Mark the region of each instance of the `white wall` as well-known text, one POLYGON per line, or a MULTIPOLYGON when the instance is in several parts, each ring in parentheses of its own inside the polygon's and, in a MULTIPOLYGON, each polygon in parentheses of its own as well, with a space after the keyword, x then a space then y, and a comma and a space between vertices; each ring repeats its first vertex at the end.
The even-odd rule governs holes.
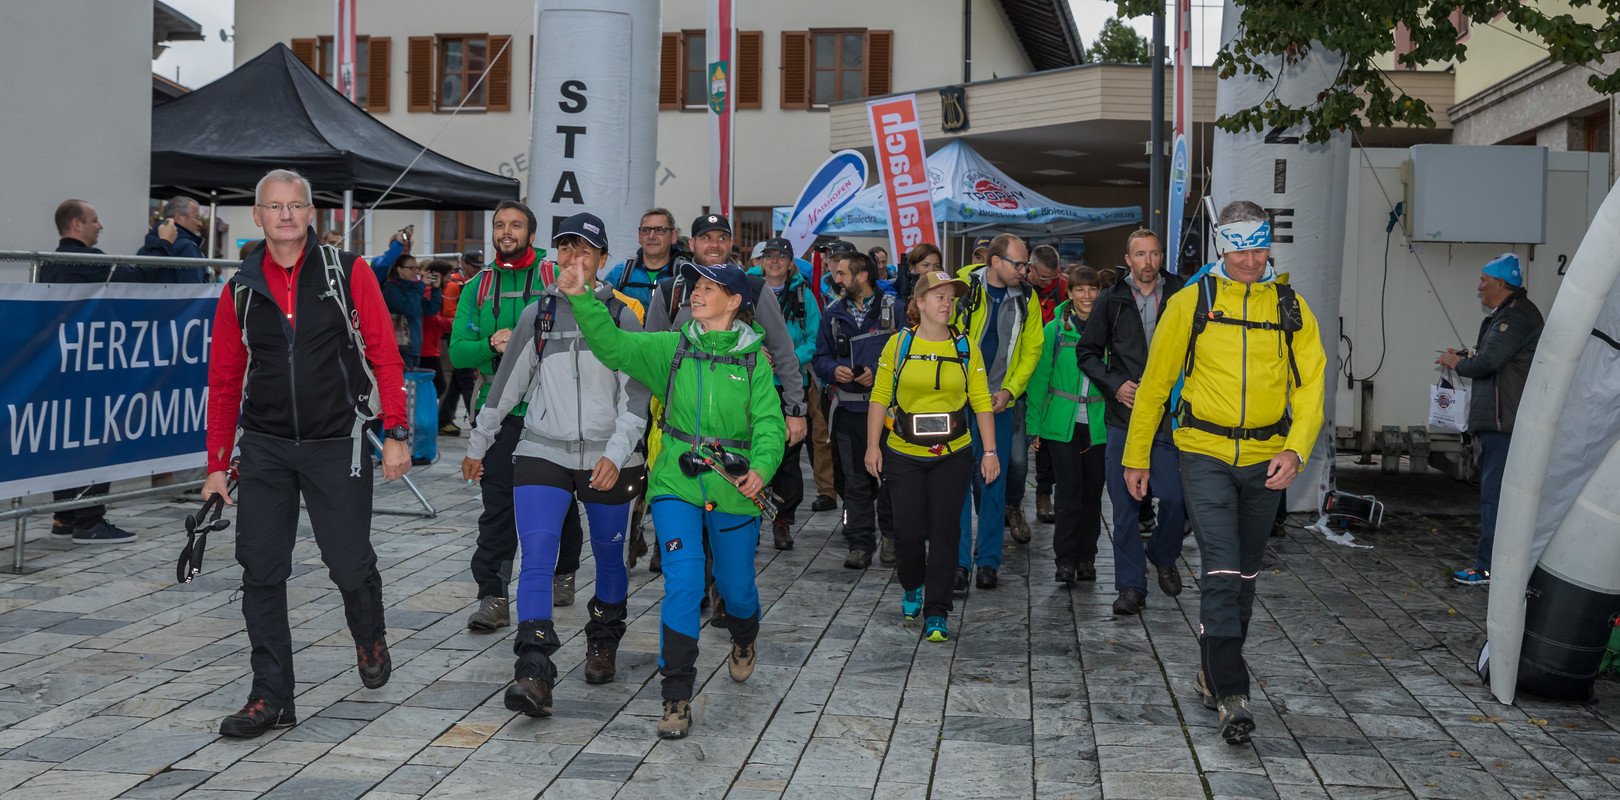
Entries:
POLYGON ((53 221, 54 208, 62 200, 75 196, 94 205, 105 227, 98 246, 110 253, 133 254, 143 241, 147 228, 150 151, 152 5, 139 2, 108 3, 97 0, 5 0, 0 37, 0 73, 8 76, 0 91, 0 172, 8 189, 0 194, 0 249, 54 250, 58 240, 53 221))
MULTIPOLYGON (((533 3, 528 0, 480 0, 476 3, 443 3, 436 0, 358 0, 358 34, 392 37, 391 111, 378 117, 400 132, 454 159, 527 182, 528 141, 533 3), (513 36, 512 112, 446 114, 407 112, 407 40, 410 36, 484 32, 513 36)), ((781 31, 833 27, 895 30, 895 60, 892 85, 897 93, 960 82, 962 3, 949 0, 826 0, 804 3, 771 1, 739 4, 738 29, 763 31, 763 109, 737 112, 736 201, 739 206, 790 205, 814 169, 828 156, 828 114, 824 111, 780 110, 781 31)), ((706 117, 702 112, 664 111, 660 113, 656 204, 670 208, 684 229, 708 201, 708 151, 706 117)), ((331 34, 331 0, 236 0, 236 64, 252 59, 274 43, 331 34)), ((994 0, 973 0, 973 76, 980 80, 1029 72, 1030 66, 994 0)), ((665 0, 661 29, 667 32, 705 27, 703 0, 665 0)), ((384 212, 377 214, 368 253, 379 251, 392 231, 406 224, 417 223, 418 240, 427 241, 420 212, 384 212)), ((249 215, 242 209, 224 214, 232 225, 231 239, 256 238, 249 215)), ((604 57, 600 54, 560 53, 550 58, 604 57)))
MULTIPOLYGON (((1375 430, 1385 425, 1422 426, 1427 420, 1428 386, 1437 380, 1436 351, 1451 347, 1474 347, 1484 312, 1475 291, 1483 263, 1504 252, 1515 252, 1525 264, 1528 296, 1546 314, 1561 284, 1559 260, 1572 258, 1607 190, 1608 160, 1603 154, 1549 153, 1547 241, 1539 245, 1417 243, 1409 247, 1399 225, 1390 238, 1384 325, 1380 325, 1380 293, 1384 272, 1385 225, 1392 202, 1402 200, 1401 163, 1409 157, 1406 149, 1357 149, 1352 154, 1341 305, 1343 332, 1354 344, 1353 374, 1359 379, 1373 371, 1387 336, 1386 359, 1374 378, 1373 423, 1375 430), (1457 327, 1456 334, 1447 322, 1446 312, 1457 327)), ((1349 390, 1342 374, 1335 379, 1338 427, 1360 428, 1360 386, 1349 390)), ((1318 309, 1321 325, 1336 324, 1318 309)), ((1349 352, 1341 341, 1340 359, 1349 352)))

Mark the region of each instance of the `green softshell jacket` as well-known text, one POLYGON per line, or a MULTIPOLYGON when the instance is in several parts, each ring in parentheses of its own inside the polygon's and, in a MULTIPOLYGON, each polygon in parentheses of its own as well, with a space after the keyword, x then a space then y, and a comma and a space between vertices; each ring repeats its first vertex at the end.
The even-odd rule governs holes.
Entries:
MULTIPOLYGON (((487 339, 499 330, 514 328, 526 307, 542 297, 545 289, 538 269, 548 254, 543 249, 536 248, 532 266, 521 269, 500 269, 494 262, 465 282, 460 294, 450 339, 448 355, 452 366, 456 368, 476 368, 486 378, 480 382, 476 407, 482 408, 496 371, 496 359, 500 354, 490 348, 487 339), (495 318, 495 292, 482 292, 484 281, 495 280, 500 295, 500 319, 495 318), (532 290, 527 303, 522 295, 532 283, 532 290)), ((520 403, 509 414, 522 417, 525 413, 526 404, 520 403)))
POLYGON ((1068 442, 1072 439, 1077 415, 1077 401, 1069 398, 1078 396, 1083 380, 1086 387, 1087 418, 1092 446, 1106 443, 1106 430, 1104 421, 1105 401, 1097 386, 1085 380, 1079 366, 1075 348, 1079 341, 1085 323, 1069 315, 1070 302, 1066 301, 1055 309, 1053 321, 1045 326, 1042 349, 1037 366, 1028 384, 1026 425, 1029 435, 1056 442, 1068 442), (1059 396, 1060 392, 1070 397, 1059 396))
MULTIPOLYGON (((591 293, 568 296, 580 328, 597 358, 608 368, 622 371, 648 388, 653 396, 666 405, 670 426, 698 437, 750 441, 750 448, 726 448, 748 458, 752 469, 768 483, 781 463, 786 440, 786 427, 771 368, 762 353, 763 333, 755 327, 737 322, 731 330, 703 332, 696 322, 690 322, 678 332, 626 332, 617 326, 603 302, 591 293), (753 352, 757 360, 750 377, 742 365, 724 364, 699 358, 696 351, 739 357, 753 352), (667 397, 671 365, 682 337, 688 339, 688 350, 673 379, 673 398, 667 397)), ((701 508, 711 501, 719 512, 756 517, 759 509, 727 480, 711 471, 691 479, 679 470, 678 455, 692 446, 665 434, 662 450, 652 467, 647 497, 673 496, 701 508)))

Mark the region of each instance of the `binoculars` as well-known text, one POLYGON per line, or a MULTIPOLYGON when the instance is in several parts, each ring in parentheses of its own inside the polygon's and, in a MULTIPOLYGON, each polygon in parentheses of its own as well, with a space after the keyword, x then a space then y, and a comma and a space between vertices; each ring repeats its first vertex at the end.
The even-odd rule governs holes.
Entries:
MULTIPOLYGON (((683 475, 695 478, 708 471, 717 471, 734 486, 750 472, 750 462, 746 457, 726 450, 717 443, 709 442, 703 444, 700 449, 693 449, 682 452, 678 459, 678 465, 683 475)), ((763 519, 770 520, 776 517, 776 507, 767 490, 762 492, 756 497, 751 499, 761 513, 763 519)))

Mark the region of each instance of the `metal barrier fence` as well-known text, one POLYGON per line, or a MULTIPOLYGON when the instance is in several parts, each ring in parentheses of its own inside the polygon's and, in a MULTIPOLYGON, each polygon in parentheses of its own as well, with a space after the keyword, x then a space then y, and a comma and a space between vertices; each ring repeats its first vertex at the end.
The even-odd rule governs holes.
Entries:
MULTIPOLYGON (((37 282, 38 269, 45 263, 112 265, 107 281, 112 282, 119 266, 166 269, 214 268, 220 276, 240 266, 240 261, 227 259, 184 259, 161 257, 9 250, 0 250, 0 267, 8 263, 18 265, 13 271, 0 268, 0 283, 37 282)), ((15 575, 24 573, 27 522, 29 517, 99 505, 108 505, 200 489, 204 481, 195 480, 162 486, 156 486, 67 501, 32 504, 25 504, 22 498, 11 498, 11 508, 0 512, 0 522, 15 521, 12 571, 15 575)), ((421 506, 421 510, 374 508, 373 514, 433 518, 438 512, 407 474, 402 480, 421 506)), ((460 259, 460 253, 417 255, 418 260, 429 258, 460 259)), ((379 454, 383 446, 377 437, 368 431, 368 435, 379 454)))

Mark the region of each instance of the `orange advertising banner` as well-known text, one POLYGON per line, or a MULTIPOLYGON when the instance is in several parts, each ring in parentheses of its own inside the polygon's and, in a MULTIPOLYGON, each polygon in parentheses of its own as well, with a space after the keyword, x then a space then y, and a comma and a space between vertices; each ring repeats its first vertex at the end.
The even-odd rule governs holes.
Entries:
POLYGON ((925 242, 938 245, 932 202, 932 187, 926 170, 926 155, 920 130, 915 94, 869 101, 867 105, 876 161, 887 204, 891 253, 896 260, 917 245, 925 242))

